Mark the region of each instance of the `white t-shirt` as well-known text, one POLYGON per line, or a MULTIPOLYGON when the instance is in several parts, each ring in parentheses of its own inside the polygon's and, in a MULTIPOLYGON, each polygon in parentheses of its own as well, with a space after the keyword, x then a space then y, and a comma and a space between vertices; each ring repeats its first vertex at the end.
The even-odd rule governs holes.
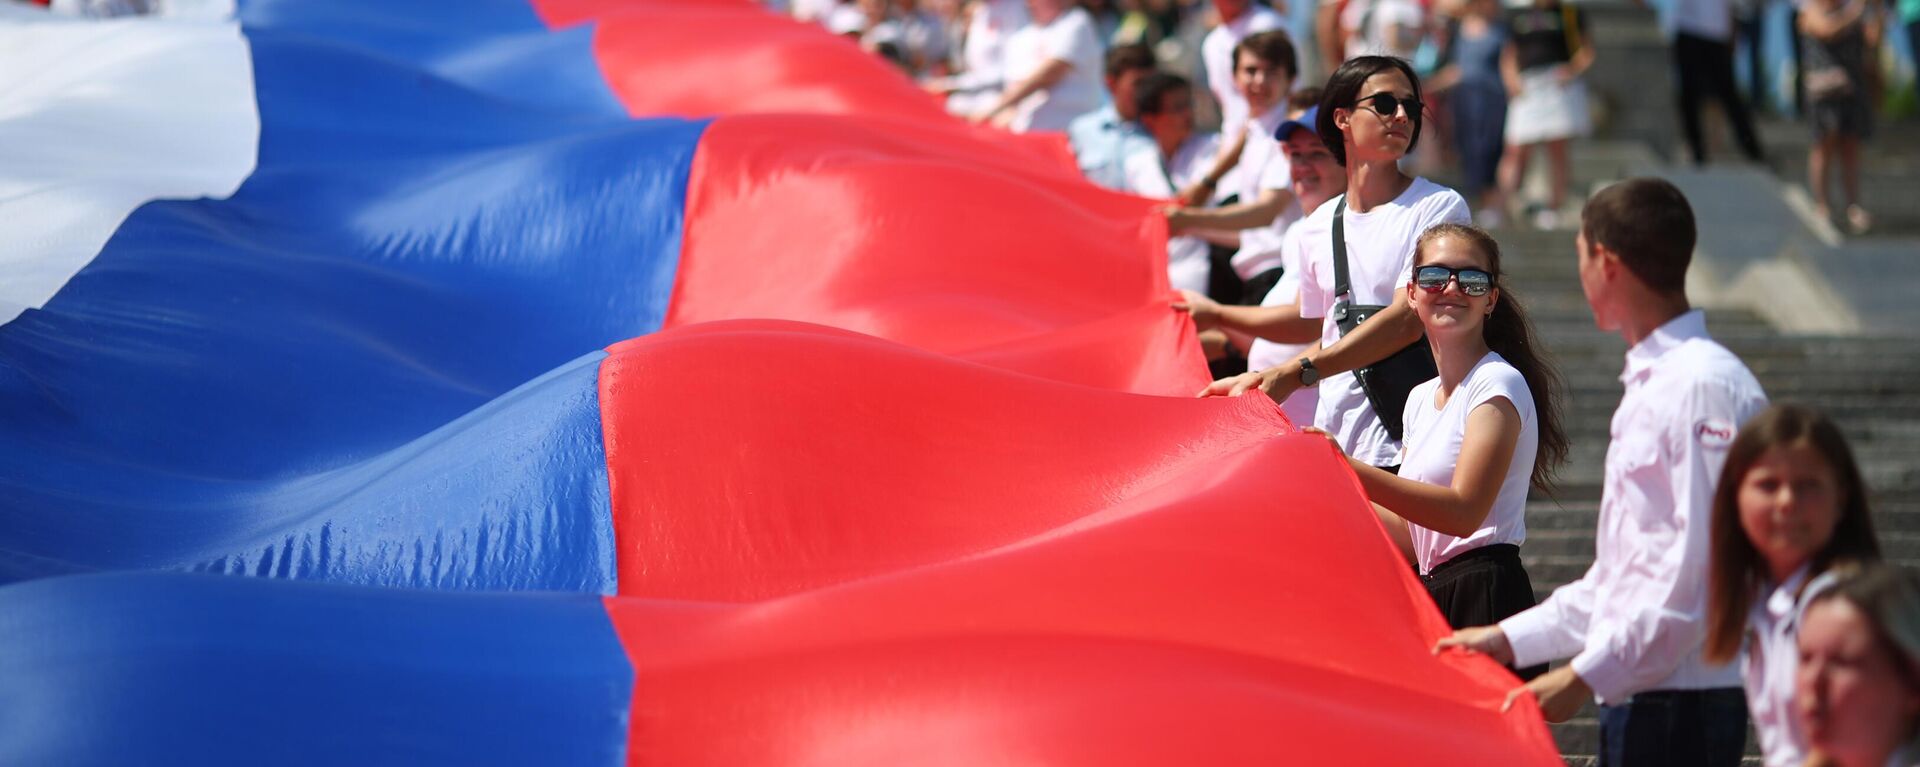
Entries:
MULTIPOLYGON (((1164 165, 1157 144, 1142 147, 1124 160, 1127 191, 1143 196, 1170 199, 1177 191, 1198 181, 1210 168, 1220 143, 1219 134, 1205 133, 1190 136, 1164 165)), ((1172 287, 1206 293, 1210 274, 1209 247, 1207 241, 1191 236, 1174 236, 1167 241, 1168 271, 1172 287)))
MULTIPOLYGON (((1389 305, 1396 291, 1410 280, 1416 240, 1427 228, 1443 222, 1470 223, 1469 205, 1457 192, 1418 177, 1397 199, 1362 214, 1347 210, 1345 225, 1352 297, 1355 305, 1389 305)), ((1393 441, 1368 402, 1358 379, 1350 372, 1328 376, 1319 383, 1320 399, 1314 424, 1332 434, 1345 453, 1371 465, 1390 466, 1397 461, 1401 445, 1393 441)), ((1301 286, 1301 317, 1323 317, 1322 345, 1328 348, 1339 340, 1340 329, 1330 313, 1335 303, 1331 235, 1332 215, 1343 195, 1327 202, 1298 224, 1308 253, 1301 286)))
POLYGON ((1450 486, 1459 459, 1469 414, 1481 405, 1501 397, 1511 403, 1521 418, 1520 434, 1499 491, 1485 520, 1473 534, 1464 538, 1437 532, 1410 522, 1408 526, 1418 564, 1422 574, 1460 554, 1484 546, 1504 543, 1518 545, 1525 541, 1524 510, 1539 443, 1537 415, 1533 396, 1522 375, 1497 353, 1489 352, 1471 369, 1442 408, 1434 405, 1440 381, 1437 377, 1412 388, 1405 410, 1405 450, 1399 476, 1439 486, 1450 486))
POLYGON ((1221 107, 1221 132, 1222 136, 1237 137, 1237 132, 1249 117, 1249 108, 1245 99, 1238 93, 1233 80, 1233 50, 1242 39, 1260 32, 1287 28, 1286 19, 1272 9, 1254 2, 1247 10, 1234 20, 1215 27, 1203 39, 1201 51, 1204 73, 1208 87, 1221 107))
MULTIPOLYGON (((1235 190, 1242 203, 1250 203, 1267 190, 1289 190, 1291 184, 1290 163, 1281 144, 1274 138, 1274 134, 1285 121, 1289 106, 1283 99, 1274 109, 1254 117, 1238 164, 1235 190)), ((1244 280, 1281 264, 1281 247, 1284 232, 1301 216, 1296 206, 1290 206, 1268 225, 1240 231, 1240 248, 1230 260, 1235 272, 1244 280)))
POLYGON ((1733 38, 1730 0, 1666 0, 1660 19, 1664 33, 1671 40, 1679 31, 1693 36, 1721 42, 1730 42, 1733 38))
POLYGON ((1425 22, 1425 11, 1417 0, 1352 0, 1344 9, 1340 20, 1343 33, 1348 35, 1345 48, 1346 58, 1368 55, 1380 55, 1411 59, 1418 48, 1425 22))
POLYGON ((837 9, 841 4, 838 0, 792 0, 791 5, 792 12, 795 18, 804 21, 812 21, 824 24, 831 13, 837 9))
POLYGON ((1003 87, 1006 42, 1011 35, 1028 24, 1029 17, 1023 0, 989 0, 974 8, 969 18, 961 56, 962 71, 952 79, 955 89, 948 99, 948 112, 969 117, 990 108, 996 103, 1003 87))
MULTIPOLYGON (((1282 265, 1284 270, 1281 278, 1262 300, 1261 306, 1276 306, 1294 304, 1298 301, 1306 253, 1306 248, 1300 237, 1302 231, 1296 226, 1285 233, 1281 250, 1283 257, 1282 265)), ((1256 339, 1249 350, 1247 357, 1249 370, 1259 370, 1282 364, 1299 356, 1310 344, 1289 344, 1256 339)), ((1319 397, 1319 387, 1300 387, 1281 404, 1283 412, 1297 427, 1315 424, 1315 413, 1319 397)), ((1298 202, 1290 207, 1289 214, 1296 219, 1300 217, 1298 202)))
POLYGON ((1040 131, 1066 131, 1073 118, 1101 107, 1105 96, 1100 83, 1103 53, 1090 16, 1084 9, 1073 7, 1044 25, 1030 22, 1007 39, 1005 54, 1006 87, 1010 88, 1026 80, 1053 60, 1066 61, 1071 67, 1069 73, 1050 88, 1033 93, 1019 103, 1010 128, 1017 132, 1040 131))

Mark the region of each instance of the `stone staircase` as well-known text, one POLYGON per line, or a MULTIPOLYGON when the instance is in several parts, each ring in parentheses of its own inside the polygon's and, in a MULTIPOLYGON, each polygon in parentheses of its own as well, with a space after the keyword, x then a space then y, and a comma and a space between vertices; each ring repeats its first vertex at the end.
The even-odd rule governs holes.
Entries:
MULTIPOLYGON (((1920 195, 1914 194, 1914 179, 1920 176, 1920 121, 1909 118, 1902 121, 1879 120, 1874 136, 1861 146, 1861 205, 1874 215, 1874 227, 1867 237, 1920 236, 1920 195)), ((1807 184, 1808 149, 1812 139, 1806 123, 1773 118, 1760 121, 1757 128, 1769 165, 1780 178, 1801 188, 1807 184)), ((1842 205, 1837 181, 1834 187, 1836 207, 1842 205)))
MULTIPOLYGON (((1795 401, 1819 407, 1835 417, 1851 441, 1872 492, 1878 533, 1889 556, 1905 564, 1920 566, 1920 384, 1920 338, 1788 337, 1748 311, 1708 309, 1710 331, 1753 369, 1774 402, 1795 401)), ((1595 329, 1578 282, 1573 232, 1511 229, 1495 232, 1503 248, 1508 283, 1529 310, 1544 345, 1553 351, 1569 389, 1564 408, 1572 448, 1569 463, 1561 469, 1558 497, 1534 497, 1528 507, 1529 537, 1522 554, 1540 597, 1583 574, 1592 561, 1597 510, 1610 416, 1623 391, 1618 379, 1626 346, 1619 338, 1595 329)), ((1571 722, 1552 727, 1558 745, 1570 764, 1588 764, 1597 752, 1598 728, 1591 706, 1571 722)))

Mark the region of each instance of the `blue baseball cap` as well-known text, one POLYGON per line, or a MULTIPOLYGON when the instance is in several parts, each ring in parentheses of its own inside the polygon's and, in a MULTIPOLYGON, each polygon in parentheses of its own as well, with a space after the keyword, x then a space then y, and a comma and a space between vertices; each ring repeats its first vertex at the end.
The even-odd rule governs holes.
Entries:
POLYGON ((1275 131, 1274 138, 1278 141, 1284 142, 1297 130, 1316 131, 1317 105, 1309 108, 1296 119, 1289 120, 1281 124, 1275 131))

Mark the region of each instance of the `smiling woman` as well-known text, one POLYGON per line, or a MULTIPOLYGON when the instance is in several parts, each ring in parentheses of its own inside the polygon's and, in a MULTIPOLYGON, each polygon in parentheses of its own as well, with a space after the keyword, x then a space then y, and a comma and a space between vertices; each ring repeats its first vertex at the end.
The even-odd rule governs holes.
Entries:
MULTIPOLYGON (((1524 509, 1530 485, 1550 490, 1552 470, 1564 459, 1567 442, 1559 422, 1559 377, 1533 341, 1530 325, 1517 301, 1501 286, 1499 247, 1490 235, 1470 225, 1440 224, 1420 236, 1407 298, 1430 342, 1439 376, 1415 387, 1405 403, 1406 441, 1398 476, 1350 457, 1349 461, 1390 530, 1405 529, 1405 543, 1437 605, 1455 628, 1496 622, 1535 604, 1531 582, 1518 555, 1526 536, 1524 509)), ((1529 678, 1545 670, 1536 666, 1519 672, 1529 678)))
POLYGON ((1798 657, 1794 644, 1809 603, 1833 585, 1841 574, 1880 558, 1861 476, 1848 443, 1829 417, 1808 407, 1784 404, 1770 407, 1749 421, 1733 439, 1712 506, 1712 552, 1705 658, 1720 663, 1740 657, 1748 706, 1767 765, 1802 765, 1808 752, 1807 733, 1793 717, 1794 683, 1798 657))

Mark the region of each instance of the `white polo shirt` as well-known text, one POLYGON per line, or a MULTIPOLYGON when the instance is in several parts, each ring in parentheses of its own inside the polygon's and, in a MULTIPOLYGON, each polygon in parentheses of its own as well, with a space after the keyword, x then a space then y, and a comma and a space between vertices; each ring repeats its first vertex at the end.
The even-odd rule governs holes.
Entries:
MULTIPOLYGON (((1238 194, 1241 203, 1250 203, 1268 190, 1291 190, 1290 164, 1283 147, 1273 136, 1285 119, 1290 105, 1284 99, 1276 107, 1252 119, 1249 133, 1235 172, 1233 191, 1238 194)), ((1235 271, 1244 281, 1283 263, 1281 249, 1284 232, 1301 217, 1298 206, 1290 206, 1267 225, 1244 230, 1240 234, 1240 248, 1230 260, 1235 271)))
MULTIPOLYGON (((1389 305, 1396 290, 1409 283, 1417 238, 1429 227, 1443 222, 1470 223, 1469 206, 1456 191, 1417 177, 1404 193, 1392 201, 1362 213, 1347 210, 1345 223, 1352 302, 1357 305, 1389 305)), ((1314 424, 1332 435, 1345 454, 1377 467, 1397 464, 1402 445, 1391 438, 1368 401, 1364 390, 1353 372, 1328 375, 1316 385, 1321 390, 1314 424)), ((1301 317, 1323 318, 1322 347, 1332 347, 1340 339, 1340 329, 1330 313, 1335 303, 1331 229, 1333 214, 1344 195, 1330 200, 1298 223, 1308 256, 1304 266, 1300 294, 1301 317)))
POLYGON ((1067 75, 1050 87, 1031 94, 1019 103, 1010 126, 1016 132, 1039 131, 1065 131, 1076 117, 1100 108, 1105 97, 1101 84, 1103 51, 1089 14, 1082 8, 1072 7, 1044 25, 1030 22, 1007 39, 1005 51, 1005 87, 1011 88, 1026 80, 1053 60, 1065 61, 1071 68, 1067 75))
POLYGON ((1451 487, 1471 411, 1498 398, 1510 402, 1520 416, 1521 430, 1497 495, 1481 527, 1465 538, 1438 532, 1410 522, 1408 526, 1420 572, 1427 575, 1435 567, 1473 549, 1501 543, 1519 545, 1526 539, 1525 506, 1538 448, 1538 420, 1533 396, 1522 374, 1495 351, 1481 358, 1456 387, 1444 406, 1434 405, 1441 379, 1435 378, 1412 388, 1405 409, 1405 450, 1399 476, 1443 487, 1451 487))
POLYGON ((1763 390, 1743 362, 1707 335, 1703 313, 1694 309, 1667 322, 1628 351, 1622 380, 1626 391, 1613 418, 1598 522, 1595 563, 1580 580, 1559 588, 1542 604, 1500 622, 1521 668, 1572 655, 1571 666, 1604 705, 1618 704, 1641 691, 1728 688, 1739 684, 1736 665, 1709 666, 1702 659, 1709 558, 1712 496, 1729 446, 1740 426, 1767 405, 1763 390))
POLYGON ((1805 763, 1810 748, 1806 734, 1794 713, 1795 676, 1798 668, 1797 632, 1808 602, 1838 582, 1837 572, 1830 570, 1808 581, 1809 569, 1805 565, 1783 583, 1764 593, 1750 608, 1747 635, 1740 660, 1749 709, 1766 767, 1798 767, 1805 763))
MULTIPOLYGON (((1124 162, 1127 191, 1146 197, 1170 198, 1205 175, 1219 150, 1219 135, 1212 133, 1192 134, 1164 164, 1158 144, 1150 141, 1127 156, 1124 162)), ((1169 278, 1173 288, 1206 292, 1210 275, 1209 245, 1205 240, 1191 236, 1169 237, 1167 244, 1169 278)))

